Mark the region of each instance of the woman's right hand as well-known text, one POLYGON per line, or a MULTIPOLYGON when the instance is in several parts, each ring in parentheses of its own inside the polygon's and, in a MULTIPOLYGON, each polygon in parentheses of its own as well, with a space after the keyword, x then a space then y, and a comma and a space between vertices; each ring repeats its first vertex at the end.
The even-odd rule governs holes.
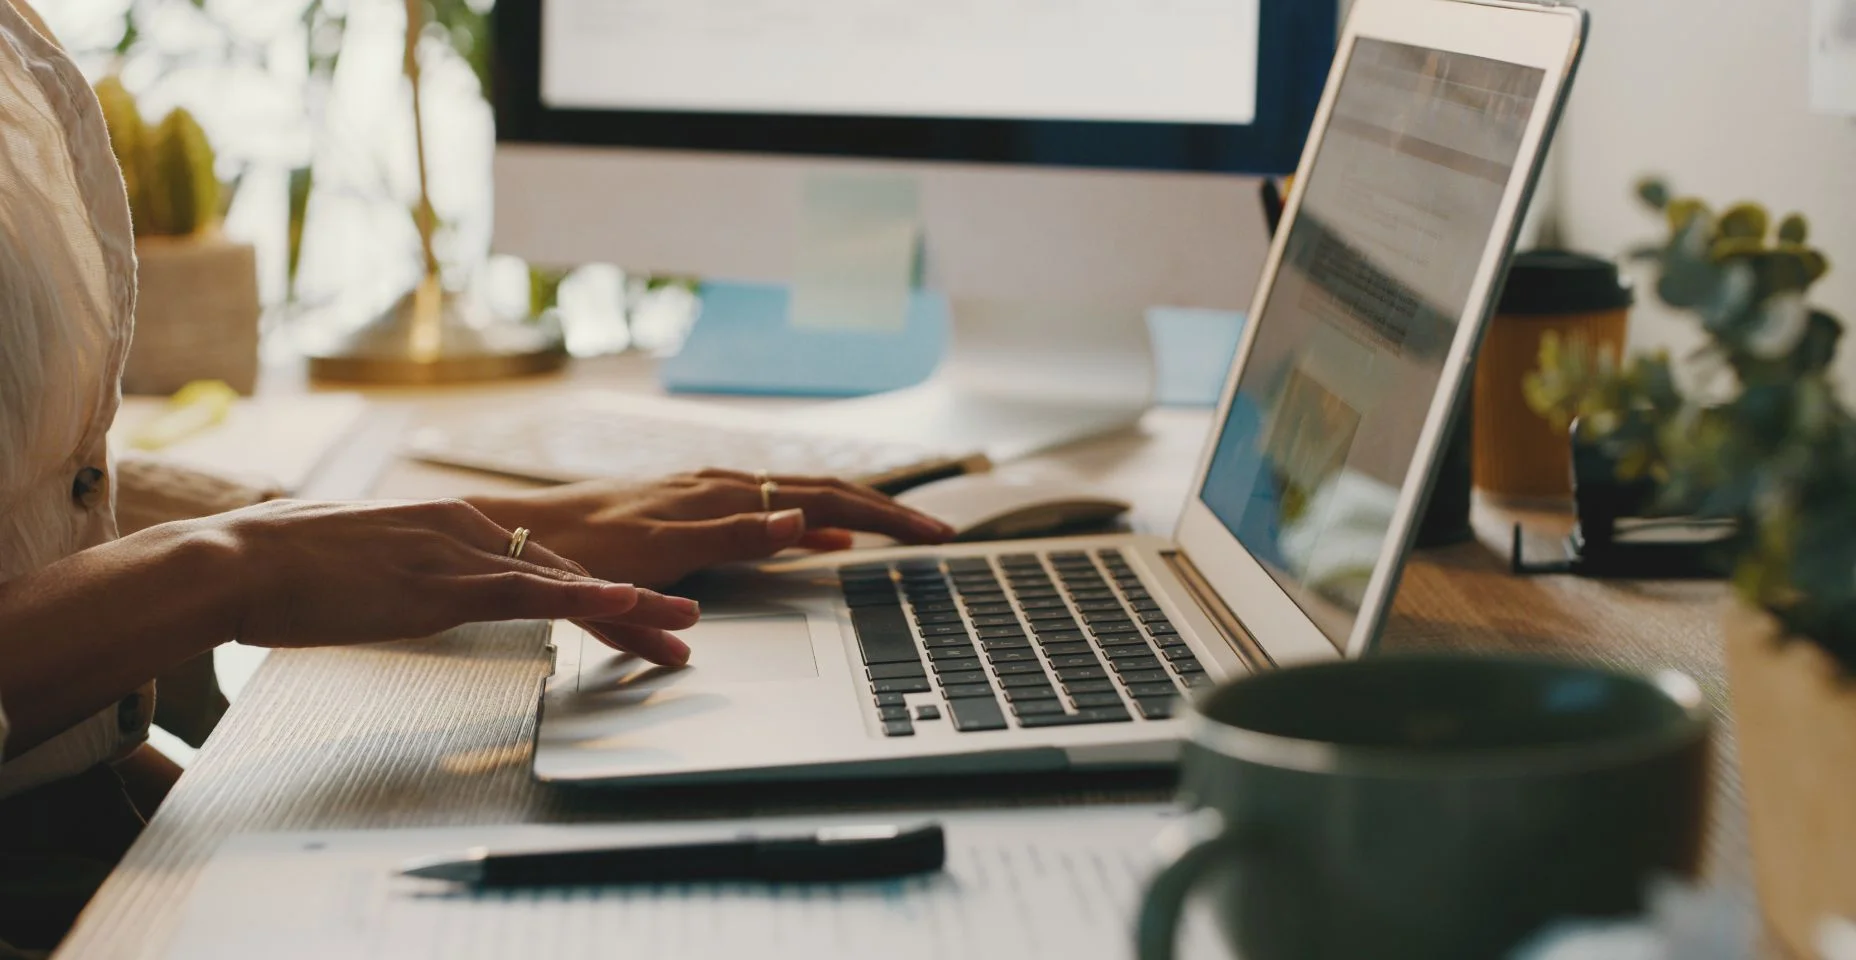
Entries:
POLYGON ((202 520, 210 537, 231 548, 241 599, 235 637, 242 644, 271 647, 339 645, 424 637, 465 623, 534 619, 570 619, 582 625, 609 645, 658 664, 679 665, 688 661, 689 648, 669 632, 692 627, 700 615, 695 602, 592 578, 580 567, 530 540, 518 560, 505 556, 512 534, 464 502, 447 500, 426 502, 354 503, 274 502, 202 520))

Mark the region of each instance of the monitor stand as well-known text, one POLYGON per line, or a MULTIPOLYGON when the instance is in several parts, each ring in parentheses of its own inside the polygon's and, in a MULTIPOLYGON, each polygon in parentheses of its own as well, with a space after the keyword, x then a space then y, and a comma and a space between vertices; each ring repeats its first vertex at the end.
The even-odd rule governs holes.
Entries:
POLYGON ((1153 356, 1143 310, 958 298, 949 301, 949 340, 943 360, 926 383, 864 398, 831 402, 809 409, 803 417, 809 425, 865 436, 909 441, 953 453, 979 452, 994 462, 1008 461, 1133 426, 1153 404, 1155 381, 1153 356))

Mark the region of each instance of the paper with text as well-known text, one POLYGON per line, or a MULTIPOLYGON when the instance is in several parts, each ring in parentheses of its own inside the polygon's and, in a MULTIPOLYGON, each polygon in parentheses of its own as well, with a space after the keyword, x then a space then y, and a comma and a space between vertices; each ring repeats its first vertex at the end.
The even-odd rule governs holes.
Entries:
MULTIPOLYGON (((1144 806, 734 822, 709 825, 537 826, 253 835, 231 839, 207 865, 168 956, 192 960, 260 956, 491 960, 495 958, 808 958, 1081 960, 1131 957, 1133 924, 1144 884, 1158 863, 1153 841, 1175 815, 1170 807, 1144 806), (949 864, 942 874, 882 883, 765 886, 702 884, 476 893, 396 876, 398 866, 413 858, 444 855, 474 846, 524 850, 620 843, 667 843, 752 832, 763 835, 810 830, 829 823, 917 823, 929 818, 946 826, 949 864)), ((1190 914, 1182 932, 1183 958, 1224 957, 1209 919, 1190 914)))

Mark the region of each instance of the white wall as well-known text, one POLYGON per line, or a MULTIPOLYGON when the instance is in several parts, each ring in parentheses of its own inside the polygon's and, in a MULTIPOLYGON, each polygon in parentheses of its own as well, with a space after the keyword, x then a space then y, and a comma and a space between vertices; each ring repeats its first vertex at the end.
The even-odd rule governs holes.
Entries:
MULTIPOLYGON (((1811 0, 1581 0, 1593 15, 1591 42, 1558 143, 1556 220, 1565 240, 1578 248, 1611 255, 1659 234, 1663 227, 1634 200, 1632 186, 1645 172, 1663 173, 1679 193, 1701 196, 1719 205, 1747 198, 1765 203, 1777 216, 1797 208, 1813 221, 1814 242, 1833 260, 1833 273, 1816 288, 1816 300, 1851 326, 1838 366, 1845 389, 1856 388, 1856 209, 1856 120, 1809 113, 1808 34, 1811 0)), ((1693 343, 1689 321, 1665 314, 1647 290, 1634 319, 1632 341, 1637 348, 1693 343)))

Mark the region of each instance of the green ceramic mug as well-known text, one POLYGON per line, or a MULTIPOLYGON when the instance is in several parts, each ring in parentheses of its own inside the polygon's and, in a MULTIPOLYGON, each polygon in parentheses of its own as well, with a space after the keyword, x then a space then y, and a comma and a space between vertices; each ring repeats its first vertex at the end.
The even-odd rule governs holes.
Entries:
POLYGON ((1171 960, 1181 906, 1195 888, 1208 892, 1229 945, 1245 960, 1497 958, 1552 919, 1635 912, 1646 880, 1656 873, 1693 876, 1698 864, 1709 775, 1709 714, 1697 686, 1680 673, 1643 677, 1569 663, 1503 658, 1389 656, 1270 672, 1213 690, 1186 712, 1190 733, 1182 760, 1182 800, 1195 810, 1171 837, 1175 856, 1150 885, 1139 922, 1140 960, 1171 960))

